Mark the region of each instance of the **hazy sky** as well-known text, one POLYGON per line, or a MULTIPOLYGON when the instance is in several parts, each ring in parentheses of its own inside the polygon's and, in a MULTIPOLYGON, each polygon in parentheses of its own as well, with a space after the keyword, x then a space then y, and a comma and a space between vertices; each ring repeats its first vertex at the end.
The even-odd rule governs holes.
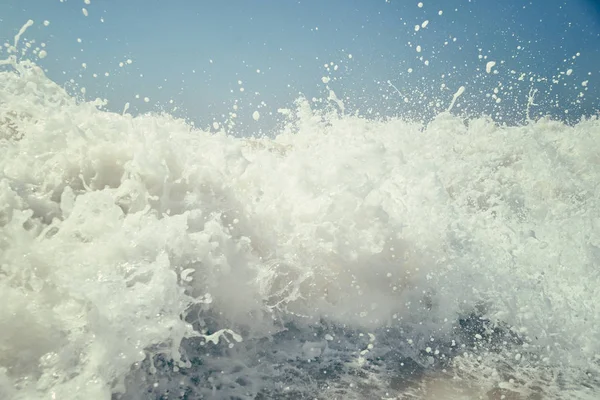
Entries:
MULTIPOLYGON (((121 110, 127 101, 134 112, 179 107, 178 113, 205 125, 231 111, 236 99, 239 106, 237 112, 248 117, 256 109, 264 115, 290 103, 301 92, 309 98, 326 96, 324 78, 339 97, 345 97, 349 108, 374 109, 383 113, 408 112, 416 114, 436 97, 442 98, 444 108, 458 87, 466 85, 465 100, 491 94, 500 82, 504 91, 521 72, 549 77, 563 73, 546 100, 576 98, 584 81, 590 80, 583 100, 564 100, 586 112, 599 109, 600 17, 598 2, 590 0, 493 1, 489 0, 361 0, 248 0, 212 1, 190 0, 91 0, 88 5, 84 0, 5 0, 0 3, 0 39, 8 42, 29 18, 36 22, 23 37, 44 44, 48 56, 39 62, 57 83, 86 88, 85 98, 106 97, 112 110, 121 110), (497 75, 485 73, 486 63, 496 61, 497 75), (328 72, 323 65, 333 62, 328 72)), ((492 107, 484 110, 491 113, 498 109, 492 107)))

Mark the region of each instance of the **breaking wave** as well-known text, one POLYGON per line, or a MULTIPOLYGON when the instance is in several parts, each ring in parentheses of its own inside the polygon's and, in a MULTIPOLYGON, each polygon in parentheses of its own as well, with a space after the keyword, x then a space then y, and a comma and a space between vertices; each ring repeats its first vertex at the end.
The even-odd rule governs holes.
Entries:
POLYGON ((487 118, 461 118, 444 111, 427 124, 396 119, 371 119, 341 114, 333 106, 315 110, 306 99, 299 99, 274 138, 236 138, 222 132, 206 133, 166 114, 122 115, 100 110, 101 101, 79 102, 50 80, 34 63, 12 58, 0 73, 0 309, 0 397, 6 399, 96 399, 439 398, 548 399, 597 399, 600 392, 600 288, 598 284, 600 256, 600 121, 595 117, 570 125, 545 118, 518 126, 500 125, 487 118))

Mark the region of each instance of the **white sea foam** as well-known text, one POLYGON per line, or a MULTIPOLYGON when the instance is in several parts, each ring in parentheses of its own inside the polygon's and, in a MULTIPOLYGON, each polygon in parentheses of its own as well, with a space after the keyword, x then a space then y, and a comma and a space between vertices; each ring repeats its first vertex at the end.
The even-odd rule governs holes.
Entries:
POLYGON ((305 391, 330 398, 373 398, 410 391, 423 398, 440 392, 457 399, 469 391, 525 396, 540 391, 544 398, 594 399, 598 397, 600 288, 597 283, 600 258, 600 120, 591 118, 572 126, 544 119, 519 127, 502 127, 485 118, 464 120, 443 112, 426 126, 397 119, 382 121, 345 116, 334 94, 330 111, 312 110, 308 102, 300 99, 276 138, 242 139, 199 131, 168 115, 122 115, 98 110, 101 101, 78 103, 31 62, 12 62, 0 75, 0 288, 0 399, 71 398, 110 399, 115 392, 126 398, 147 398, 148 392, 219 397, 253 398, 258 393, 305 391), (421 386, 400 385, 409 358, 424 371, 421 386), (323 370, 331 374, 323 387, 323 370))

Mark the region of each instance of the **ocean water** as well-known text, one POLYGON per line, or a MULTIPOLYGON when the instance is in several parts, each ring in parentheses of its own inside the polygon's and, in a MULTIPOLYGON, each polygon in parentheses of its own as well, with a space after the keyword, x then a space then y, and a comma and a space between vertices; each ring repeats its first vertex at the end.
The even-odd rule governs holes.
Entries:
POLYGON ((351 115, 333 94, 328 106, 318 108, 302 97, 291 108, 279 111, 286 118, 271 137, 241 138, 221 132, 205 132, 167 114, 128 115, 105 111, 102 101, 79 101, 49 79, 34 62, 10 55, 0 74, 0 399, 597 399, 600 395, 600 149, 600 120, 594 116, 570 124, 545 117, 507 126, 485 117, 463 117, 446 110, 427 122, 351 115))

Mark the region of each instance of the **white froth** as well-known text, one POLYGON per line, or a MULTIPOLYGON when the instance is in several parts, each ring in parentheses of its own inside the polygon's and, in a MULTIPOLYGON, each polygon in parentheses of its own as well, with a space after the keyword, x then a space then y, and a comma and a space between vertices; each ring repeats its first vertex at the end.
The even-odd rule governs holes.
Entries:
MULTIPOLYGON (((160 352, 180 370, 191 366, 180 346, 185 337, 202 341, 200 365, 215 372, 202 397, 235 390, 235 369, 246 363, 253 369, 268 368, 255 360, 260 342, 273 347, 273 333, 287 334, 286 321, 301 328, 324 319, 362 332, 353 359, 363 367, 378 354, 381 338, 369 332, 390 325, 407 329, 396 340, 435 360, 442 356, 437 343, 455 340, 454 322, 461 314, 485 306, 486 318, 507 325, 524 339, 518 350, 476 353, 475 348, 451 361, 458 379, 446 379, 447 387, 432 378, 427 393, 440 394, 473 379, 487 389, 514 387, 533 396, 542 381, 544 391, 573 394, 581 371, 599 372, 593 361, 600 349, 594 327, 600 323, 600 290, 593 279, 600 249, 598 132, 600 120, 588 119, 571 126, 547 119, 515 127, 499 126, 487 118, 465 120, 444 112, 427 125, 395 119, 371 120, 343 114, 344 104, 331 90, 328 95, 337 110, 317 112, 302 98, 293 109, 278 110, 288 121, 275 139, 242 138, 201 131, 168 115, 122 115, 98 110, 102 102, 79 102, 46 78, 39 68, 27 62, 0 73, 0 285, 2 295, 0 349, 0 391, 5 398, 72 398, 109 399, 122 388, 123 378, 140 370, 142 360, 160 352), (212 357, 213 346, 221 346, 222 354, 212 357), (506 364, 511 376, 496 368, 506 364)), ((273 354, 283 363, 297 358, 312 363, 332 355, 341 335, 326 330, 273 354)), ((466 89, 463 85, 454 93, 448 112, 466 89)), ((472 338, 477 345, 485 338, 475 333, 472 338)))
POLYGON ((492 68, 496 65, 496 62, 494 61, 488 61, 486 65, 486 73, 490 74, 492 72, 492 68))
POLYGON ((47 52, 45 50, 41 50, 40 52, 39 50, 38 57, 41 59, 45 58, 47 56, 47 52))
POLYGON ((89 13, 88 15, 88 10, 86 8, 82 8, 82 12, 85 17, 88 17, 89 13))
POLYGON ((254 111, 252 115, 252 118, 256 121, 258 121, 260 119, 260 115, 259 111, 254 111))

